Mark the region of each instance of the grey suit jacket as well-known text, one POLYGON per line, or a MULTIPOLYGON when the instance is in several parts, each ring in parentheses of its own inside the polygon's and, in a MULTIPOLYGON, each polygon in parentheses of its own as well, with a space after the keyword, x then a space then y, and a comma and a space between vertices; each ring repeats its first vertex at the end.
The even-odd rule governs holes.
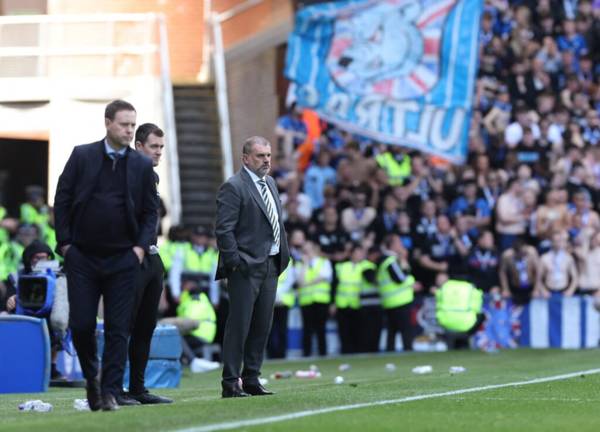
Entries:
MULTIPOLYGON (((246 263, 249 269, 266 261, 273 241, 273 231, 269 221, 266 207, 260 194, 247 171, 243 168, 219 187, 217 198, 217 208, 215 233, 219 252, 219 261, 215 279, 225 278, 233 268, 240 265, 242 261, 246 263)), ((276 203, 280 229, 280 263, 279 274, 283 272, 289 263, 289 250, 285 230, 283 225, 281 204, 275 182, 270 176, 266 176, 266 181, 276 203)))

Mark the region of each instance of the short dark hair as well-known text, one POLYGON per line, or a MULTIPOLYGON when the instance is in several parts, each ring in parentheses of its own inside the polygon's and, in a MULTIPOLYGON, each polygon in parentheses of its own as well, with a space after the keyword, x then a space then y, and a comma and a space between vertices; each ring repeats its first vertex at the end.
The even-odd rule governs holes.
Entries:
POLYGON ((107 105, 105 109, 105 118, 110 120, 114 120, 116 113, 120 111, 136 111, 132 104, 123 100, 118 99, 114 100, 107 105))
POLYGON ((152 123, 144 123, 137 128, 135 135, 135 142, 139 142, 145 144, 149 136, 153 134, 158 137, 163 137, 164 133, 158 126, 152 123))

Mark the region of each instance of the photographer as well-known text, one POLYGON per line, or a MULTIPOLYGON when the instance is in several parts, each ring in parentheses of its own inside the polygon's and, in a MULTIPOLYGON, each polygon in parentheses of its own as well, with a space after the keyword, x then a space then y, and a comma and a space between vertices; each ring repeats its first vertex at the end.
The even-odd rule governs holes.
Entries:
POLYGON ((56 357, 62 346, 61 341, 68 324, 68 304, 66 300, 66 292, 65 277, 51 272, 39 271, 35 268, 54 259, 54 254, 48 245, 38 240, 35 240, 24 249, 22 256, 22 263, 23 269, 18 272, 16 279, 11 275, 8 280, 7 289, 6 312, 27 315, 46 319, 49 331, 51 347, 51 380, 64 379, 56 367, 56 357), (39 298, 37 290, 26 290, 27 280, 31 280, 29 276, 52 277, 55 286, 54 290, 45 290, 43 299, 39 298))

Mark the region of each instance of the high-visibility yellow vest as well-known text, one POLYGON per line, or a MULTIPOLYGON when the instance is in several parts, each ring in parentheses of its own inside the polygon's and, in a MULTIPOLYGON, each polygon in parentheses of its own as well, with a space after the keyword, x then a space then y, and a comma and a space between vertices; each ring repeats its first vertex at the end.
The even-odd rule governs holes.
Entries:
POLYGON ((331 286, 329 282, 325 281, 315 283, 311 283, 319 278, 322 269, 327 259, 320 257, 316 257, 314 266, 305 268, 304 276, 305 286, 299 288, 298 296, 300 306, 306 306, 315 303, 328 304, 331 300, 331 286))
POLYGON ((412 275, 408 275, 403 282, 397 283, 390 277, 388 269, 396 261, 396 257, 392 256, 388 256, 380 266, 377 273, 377 281, 381 300, 382 308, 387 309, 394 308, 408 304, 412 302, 414 298, 413 286, 416 281, 412 275))
POLYGON ((356 263, 349 261, 340 263, 335 265, 338 282, 335 298, 336 307, 340 309, 347 309, 345 308, 358 309, 360 306, 360 299, 363 286, 369 283, 363 279, 363 272, 369 268, 369 264, 374 267, 374 265, 366 260, 356 263))
POLYGON ((212 343, 215 337, 217 328, 216 321, 216 313, 206 294, 202 293, 195 295, 191 295, 188 291, 184 291, 180 298, 180 303, 177 309, 177 316, 191 319, 199 321, 199 326, 190 333, 206 343, 212 343))
POLYGON ((289 284, 287 284, 287 280, 290 276, 290 269, 293 265, 289 265, 280 275, 278 279, 278 283, 277 294, 278 300, 284 305, 290 308, 294 306, 296 300, 296 296, 293 290, 289 288, 285 291, 281 291, 283 286, 289 287, 289 284))
MULTIPOLYGON (((363 280, 363 283, 361 287, 360 298, 360 307, 373 306, 377 306, 381 305, 380 297, 379 292, 377 285, 366 280, 363 280)), ((363 271, 368 270, 377 270, 376 264, 368 260, 365 260, 360 263, 363 265, 363 271)))
POLYGON ((160 256, 166 271, 169 272, 173 264, 173 259, 177 253, 181 253, 184 260, 188 253, 191 248, 191 244, 187 242, 179 242, 167 241, 159 248, 159 254, 160 256))
POLYGON ((12 251, 10 243, 0 243, 0 281, 6 280, 11 272, 13 260, 12 255, 12 251))
POLYGON ((470 330, 476 322, 477 316, 481 311, 483 300, 483 293, 470 283, 466 281, 454 280, 448 280, 435 292, 436 302, 436 317, 439 324, 445 329, 457 332, 465 332, 470 330))
POLYGON ((184 267, 186 271, 204 273, 210 274, 213 270, 217 263, 218 257, 217 252, 211 248, 207 248, 201 255, 191 247, 185 251, 185 260, 184 267))
POLYGON ((50 226, 48 209, 45 207, 39 211, 36 207, 29 203, 25 203, 20 206, 20 221, 24 223, 33 224, 38 226, 40 233, 40 237, 53 251, 56 246, 56 238, 54 229, 50 226))
POLYGON ((388 177, 389 183, 392 186, 402 185, 403 181, 411 175, 411 160, 408 155, 404 155, 402 162, 398 163, 391 152, 386 152, 376 156, 376 161, 381 168, 385 171, 388 177))
MULTIPOLYGON (((0 228, 0 244, 6 243, 9 241, 9 237, 8 232, 5 228, 0 228)), ((7 213, 6 209, 4 207, 0 206, 0 221, 1 221, 6 217, 7 213)), ((1 266, 3 264, 1 263, 0 263, 1 266)))

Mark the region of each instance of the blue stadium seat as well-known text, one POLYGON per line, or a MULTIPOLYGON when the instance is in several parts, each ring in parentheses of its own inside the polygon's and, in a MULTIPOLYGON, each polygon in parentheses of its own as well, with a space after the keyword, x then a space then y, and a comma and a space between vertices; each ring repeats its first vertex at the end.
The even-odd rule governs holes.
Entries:
POLYGON ((47 391, 50 375, 51 356, 49 335, 46 320, 24 316, 9 315, 0 317, 0 393, 30 393, 47 391))

